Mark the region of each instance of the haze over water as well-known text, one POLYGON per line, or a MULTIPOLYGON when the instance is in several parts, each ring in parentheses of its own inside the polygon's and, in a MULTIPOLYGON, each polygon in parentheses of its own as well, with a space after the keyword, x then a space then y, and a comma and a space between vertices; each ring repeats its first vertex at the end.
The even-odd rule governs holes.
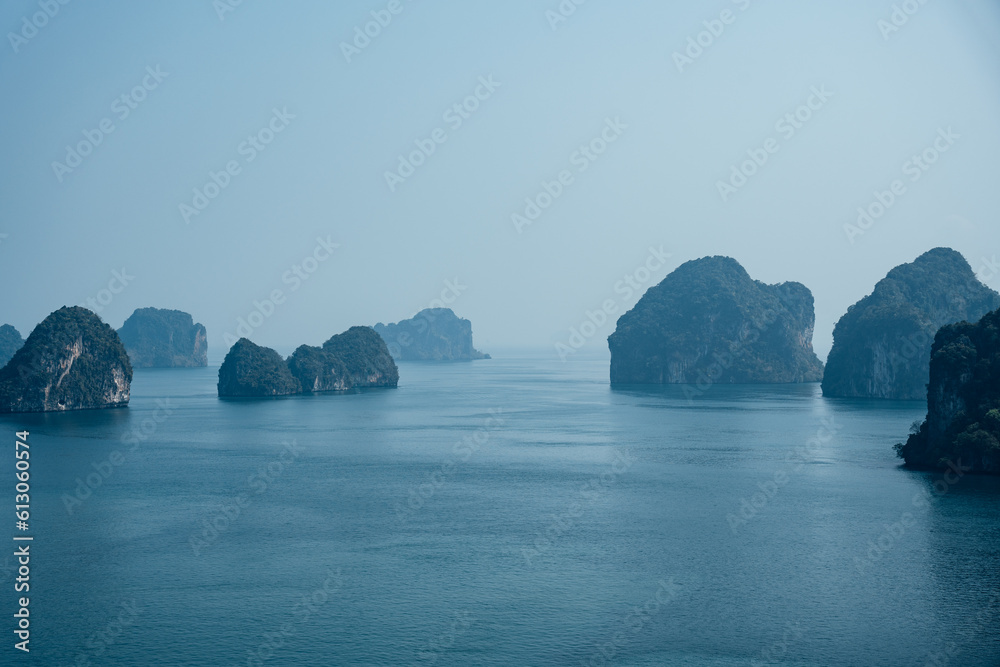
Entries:
MULTIPOLYGON (((399 389, 257 401, 220 401, 215 394, 216 369, 136 371, 129 409, 1 417, 1 428, 32 431, 36 537, 32 595, 34 664, 73 664, 80 654, 101 665, 175 665, 602 664, 601 646, 617 665, 746 665, 755 660, 791 665, 920 665, 953 642, 959 651, 952 664, 995 665, 1000 648, 995 592, 1000 590, 1000 480, 969 476, 934 490, 938 476, 901 470, 891 447, 924 412, 921 404, 823 399, 817 385, 715 386, 691 402, 680 387, 609 388, 606 357, 581 358, 562 364, 545 351, 464 364, 401 363, 399 389), (64 498, 118 449, 126 458, 69 515, 64 498), (127 623, 100 655, 100 635, 118 617, 127 623), (758 504, 770 488, 766 501, 745 523, 733 522, 744 501, 758 504), (246 504, 230 522, 219 519, 242 493, 246 504), (134 452, 121 440, 142 433, 134 452), (913 499, 929 492, 931 501, 918 507, 913 499)), ((13 458, 2 458, 4 480, 13 479, 13 458)))

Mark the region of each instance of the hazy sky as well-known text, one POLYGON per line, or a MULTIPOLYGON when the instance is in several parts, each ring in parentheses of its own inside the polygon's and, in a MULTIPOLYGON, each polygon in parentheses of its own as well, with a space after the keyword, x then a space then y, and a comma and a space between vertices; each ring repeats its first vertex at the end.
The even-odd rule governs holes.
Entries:
MULTIPOLYGON (((225 354, 224 336, 277 289, 283 296, 268 317, 254 317, 253 341, 286 350, 300 343, 317 344, 352 325, 398 321, 446 295, 458 315, 472 319, 477 347, 554 346, 610 299, 616 312, 588 341, 589 350, 605 348, 616 318, 681 262, 714 253, 736 257, 753 277, 767 282, 801 281, 816 297, 816 352, 826 357, 835 321, 892 267, 940 244, 960 250, 976 269, 1000 252, 996 209, 1000 124, 1000 9, 986 0, 907 2, 895 17, 889 0, 665 2, 589 0, 560 22, 558 0, 487 2, 282 2, 207 0, 163 3, 11 1, 2 4, 0 175, 0 318, 26 334, 53 309, 100 298, 101 318, 118 328, 137 306, 185 309, 208 327, 212 359, 225 354), (893 203, 860 236, 844 231, 877 197, 893 203), (721 194, 718 185, 755 154, 745 184, 721 194), (541 212, 531 224, 514 223, 512 214, 533 214, 525 200, 540 197, 541 212), (431 153, 400 169, 400 157, 420 149, 431 153), (933 164, 907 162, 929 149, 933 164)), ((1000 268, 983 273, 991 287, 1000 287, 1000 268)))

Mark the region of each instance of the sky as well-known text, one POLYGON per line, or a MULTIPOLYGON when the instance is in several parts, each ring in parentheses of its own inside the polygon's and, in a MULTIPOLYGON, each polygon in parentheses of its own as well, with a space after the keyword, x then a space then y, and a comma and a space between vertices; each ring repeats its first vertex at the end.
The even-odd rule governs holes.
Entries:
POLYGON ((983 0, 782 2, 714 0, 705 2, 508 0, 504 2, 192 0, 164 3, 12 1, 0 5, 0 100, 4 121, 0 126, 0 319, 27 335, 47 314, 64 305, 88 305, 116 329, 138 307, 187 310, 208 329, 210 357, 219 362, 236 334, 286 352, 302 343, 317 344, 353 325, 398 321, 428 306, 447 305, 472 322, 477 348, 534 347, 553 351, 589 321, 581 353, 604 350, 617 318, 680 263, 708 255, 730 255, 763 282, 802 281, 816 298, 815 349, 825 359, 836 320, 893 267, 939 245, 958 249, 991 288, 1000 287, 997 167, 1000 133, 1000 4, 983 0))

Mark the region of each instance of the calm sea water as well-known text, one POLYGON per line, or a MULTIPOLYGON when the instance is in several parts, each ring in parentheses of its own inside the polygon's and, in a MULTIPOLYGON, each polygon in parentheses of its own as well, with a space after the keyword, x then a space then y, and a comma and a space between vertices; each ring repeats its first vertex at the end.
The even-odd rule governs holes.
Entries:
MULTIPOLYGON (((216 369, 137 370, 129 409, 2 417, 0 429, 30 431, 32 473, 31 656, 13 650, 13 621, 5 614, 0 664, 121 665, 925 665, 937 652, 951 651, 953 665, 1000 665, 1000 479, 950 478, 901 470, 891 448, 924 411, 918 403, 825 400, 816 385, 713 387, 693 399, 677 387, 613 389, 607 383, 607 358, 560 360, 524 354, 465 364, 402 364, 397 389, 255 401, 221 401, 215 396, 216 369)), ((13 447, 1 460, 3 501, 13 506, 13 447)), ((3 609, 15 610, 12 558, 4 566, 3 609)))

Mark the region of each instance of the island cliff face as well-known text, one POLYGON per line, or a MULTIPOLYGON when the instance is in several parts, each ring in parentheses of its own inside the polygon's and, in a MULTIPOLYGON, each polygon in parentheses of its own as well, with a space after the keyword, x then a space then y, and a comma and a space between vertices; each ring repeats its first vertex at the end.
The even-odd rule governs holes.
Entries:
POLYGON ((0 371, 0 412, 39 412, 124 407, 129 401, 132 370, 127 353, 116 332, 91 311, 81 307, 64 307, 51 314, 33 330, 24 344, 0 371))
POLYGON ((976 321, 986 313, 1000 306, 1000 295, 982 284, 962 255, 948 248, 936 248, 918 257, 914 262, 896 267, 877 283, 873 293, 849 308, 834 329, 834 343, 827 362, 822 388, 825 396, 918 400, 925 400, 931 347, 936 332, 944 325, 967 320, 976 321))
POLYGON ((922 469, 945 469, 953 465, 979 473, 1000 474, 1000 309, 986 315, 976 325, 965 322, 945 326, 937 333, 932 347, 927 397, 928 409, 927 418, 916 432, 912 433, 905 444, 896 445, 897 452, 910 467, 922 469))
POLYGON ((804 285, 792 282, 770 285, 753 280, 735 259, 717 256, 687 262, 645 293, 634 308, 620 317, 615 331, 608 339, 611 352, 611 384, 795 383, 820 381, 823 365, 813 351, 814 306, 812 294, 804 285))
POLYGON ((395 387, 398 383, 398 369, 384 341, 371 327, 356 326, 341 334, 334 335, 323 344, 323 350, 341 360, 345 367, 352 387, 395 387))
POLYGON ((24 342, 19 332, 12 325, 6 324, 0 327, 0 367, 6 365, 18 350, 23 346, 24 342))
POLYGON ((301 384, 291 373, 282 357, 272 349, 259 346, 242 337, 235 343, 227 354, 219 370, 218 393, 219 397, 262 397, 288 395, 301 392, 301 384))
POLYGON ((333 336, 321 347, 302 345, 285 362, 275 350, 258 346, 244 338, 238 341, 229 352, 219 372, 219 397, 261 397, 287 395, 308 392, 343 391, 357 388, 394 387, 398 385, 398 370, 383 340, 369 327, 353 327, 346 332, 333 336))
POLYGON ((421 311, 412 318, 388 325, 377 323, 374 328, 386 343, 390 353, 396 360, 419 360, 444 361, 487 359, 491 357, 476 350, 473 345, 472 326, 470 320, 459 318, 448 308, 429 308, 421 311))
POLYGON ((190 314, 181 311, 150 308, 142 308, 136 310, 124 323, 118 333, 127 349, 133 368, 203 367, 207 366, 207 336, 205 326, 195 323, 190 314))

